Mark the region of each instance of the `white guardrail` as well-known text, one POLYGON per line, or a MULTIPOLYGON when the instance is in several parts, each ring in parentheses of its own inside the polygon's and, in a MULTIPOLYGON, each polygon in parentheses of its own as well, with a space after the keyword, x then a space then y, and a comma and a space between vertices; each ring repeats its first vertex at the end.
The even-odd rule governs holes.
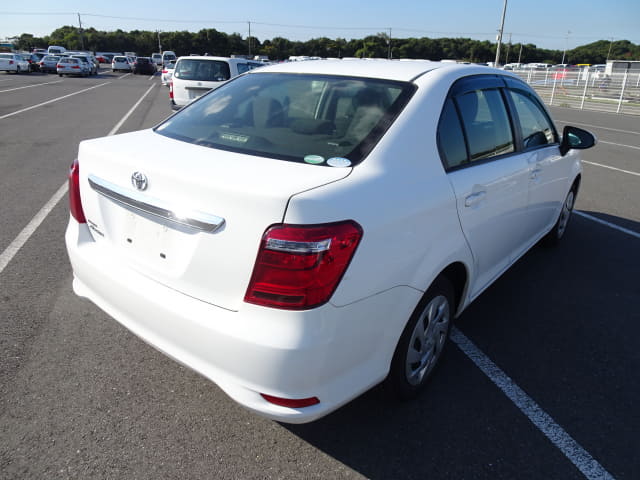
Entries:
POLYGON ((581 69, 573 68, 568 68, 516 70, 513 71, 534 88, 544 101, 549 105, 580 109, 635 115, 640 115, 640 73, 637 69, 632 71, 626 70, 614 71, 611 75, 601 71, 592 71, 586 67, 581 69))

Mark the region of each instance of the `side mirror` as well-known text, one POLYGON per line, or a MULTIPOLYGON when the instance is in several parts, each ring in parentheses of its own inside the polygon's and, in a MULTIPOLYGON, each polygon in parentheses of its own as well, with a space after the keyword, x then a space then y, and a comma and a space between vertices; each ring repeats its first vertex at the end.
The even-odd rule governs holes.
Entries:
POLYGON ((562 156, 566 155, 570 149, 587 149, 593 147, 597 142, 596 136, 586 130, 571 126, 565 126, 563 130, 562 140, 560 146, 560 152, 562 156))

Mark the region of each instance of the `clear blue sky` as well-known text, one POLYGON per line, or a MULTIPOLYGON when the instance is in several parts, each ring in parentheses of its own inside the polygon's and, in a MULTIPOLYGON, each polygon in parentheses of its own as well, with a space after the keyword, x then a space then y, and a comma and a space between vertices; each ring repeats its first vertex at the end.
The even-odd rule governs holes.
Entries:
MULTIPOLYGON (((305 1, 263 0, 222 1, 208 0, 139 0, 80 1, 70 0, 28 0, 24 2, 4 2, 0 9, 0 39, 26 33, 43 36, 64 25, 78 25, 77 12, 81 13, 83 27, 93 27, 99 30, 156 30, 167 31, 182 30, 197 31, 203 28, 213 28, 228 33, 236 32, 246 37, 251 21, 251 34, 261 41, 280 36, 296 41, 325 36, 331 38, 359 38, 391 29, 392 37, 464 37, 495 41, 505 0, 424 0, 364 1, 342 0, 305 1)), ((557 49, 572 48, 601 39, 625 39, 640 45, 640 0, 509 0, 504 30, 506 43, 512 33, 512 43, 531 43, 543 48, 557 49)))

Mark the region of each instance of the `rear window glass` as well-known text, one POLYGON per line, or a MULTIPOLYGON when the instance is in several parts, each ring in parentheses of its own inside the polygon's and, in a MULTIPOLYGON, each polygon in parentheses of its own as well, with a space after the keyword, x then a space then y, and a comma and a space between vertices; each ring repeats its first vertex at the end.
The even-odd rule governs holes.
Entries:
POLYGON ((228 63, 224 61, 193 59, 186 59, 179 60, 175 68, 174 77, 184 80, 209 81, 226 81, 231 77, 228 63))
POLYGON ((194 102, 156 128, 157 133, 187 142, 219 149, 291 161, 321 164, 335 156, 343 162, 345 158, 353 165, 361 162, 383 135, 413 94, 415 87, 410 83, 382 80, 332 76, 270 73, 257 73, 238 77, 194 102))
POLYGON ((113 62, 126 62, 128 61, 127 57, 118 57, 118 56, 113 58, 113 62))
POLYGON ((0 53, 0 58, 11 59, 13 59, 13 55, 11 54, 4 54, 0 53))

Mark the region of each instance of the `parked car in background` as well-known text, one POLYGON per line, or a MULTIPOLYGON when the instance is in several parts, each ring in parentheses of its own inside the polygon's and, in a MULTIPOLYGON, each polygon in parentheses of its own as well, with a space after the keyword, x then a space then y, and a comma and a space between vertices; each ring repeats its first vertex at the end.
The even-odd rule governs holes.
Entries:
POLYGON ((40 70, 39 61, 40 59, 38 55, 31 53, 22 53, 21 55, 24 60, 29 64, 29 72, 36 72, 40 70))
POLYGON ((170 106, 176 111, 194 99, 207 92, 218 87, 227 80, 255 68, 264 67, 262 63, 241 58, 234 58, 203 56, 190 56, 186 57, 178 57, 170 85, 170 106))
POLYGON ((177 58, 176 54, 172 51, 166 51, 162 53, 162 65, 164 65, 169 62, 171 61, 175 61, 177 58))
POLYGON ((308 61, 271 65, 231 79, 151 129, 81 142, 69 179, 70 216, 66 236, 75 293, 88 298, 143 340, 213 381, 241 405, 268 418, 291 423, 313 422, 382 381, 401 398, 415 397, 427 383, 444 352, 453 319, 538 241, 553 245, 564 238, 582 178, 580 150, 594 146, 595 138, 587 131, 566 125, 561 136, 539 96, 517 76, 494 68, 421 61, 308 61))
POLYGON ((29 62, 24 59, 22 55, 14 53, 0 53, 0 71, 13 72, 18 74, 23 72, 28 73, 30 72, 29 62))
POLYGON ((39 62, 40 67, 40 71, 47 73, 57 73, 57 64, 60 58, 61 57, 50 55, 45 55, 39 62))
POLYGON ((68 57, 60 57, 60 58, 57 64, 57 72, 60 77, 67 75, 88 76, 90 71, 89 63, 78 58, 68 57))
POLYGON ((96 75, 97 73, 97 67, 92 58, 86 55, 82 55, 74 54, 70 56, 72 57, 70 58, 76 58, 80 60, 85 64, 84 66, 85 70, 87 70, 89 75, 96 75))
POLYGON ((168 86, 169 86, 175 66, 175 61, 171 61, 164 65, 161 72, 161 81, 163 85, 168 86))
POLYGON ((137 57, 133 69, 133 74, 142 74, 151 75, 155 74, 157 70, 155 63, 152 62, 151 58, 147 57, 137 57))
POLYGON ((155 65, 159 67, 160 66, 162 66, 162 54, 160 53, 153 53, 151 57, 152 60, 155 65))
POLYGON ((57 46, 52 45, 48 46, 47 51, 48 54, 57 55, 64 53, 67 50, 63 47, 61 46, 57 46))
POLYGON ((112 72, 123 71, 129 72, 132 70, 132 66, 127 56, 114 56, 112 62, 112 72))

